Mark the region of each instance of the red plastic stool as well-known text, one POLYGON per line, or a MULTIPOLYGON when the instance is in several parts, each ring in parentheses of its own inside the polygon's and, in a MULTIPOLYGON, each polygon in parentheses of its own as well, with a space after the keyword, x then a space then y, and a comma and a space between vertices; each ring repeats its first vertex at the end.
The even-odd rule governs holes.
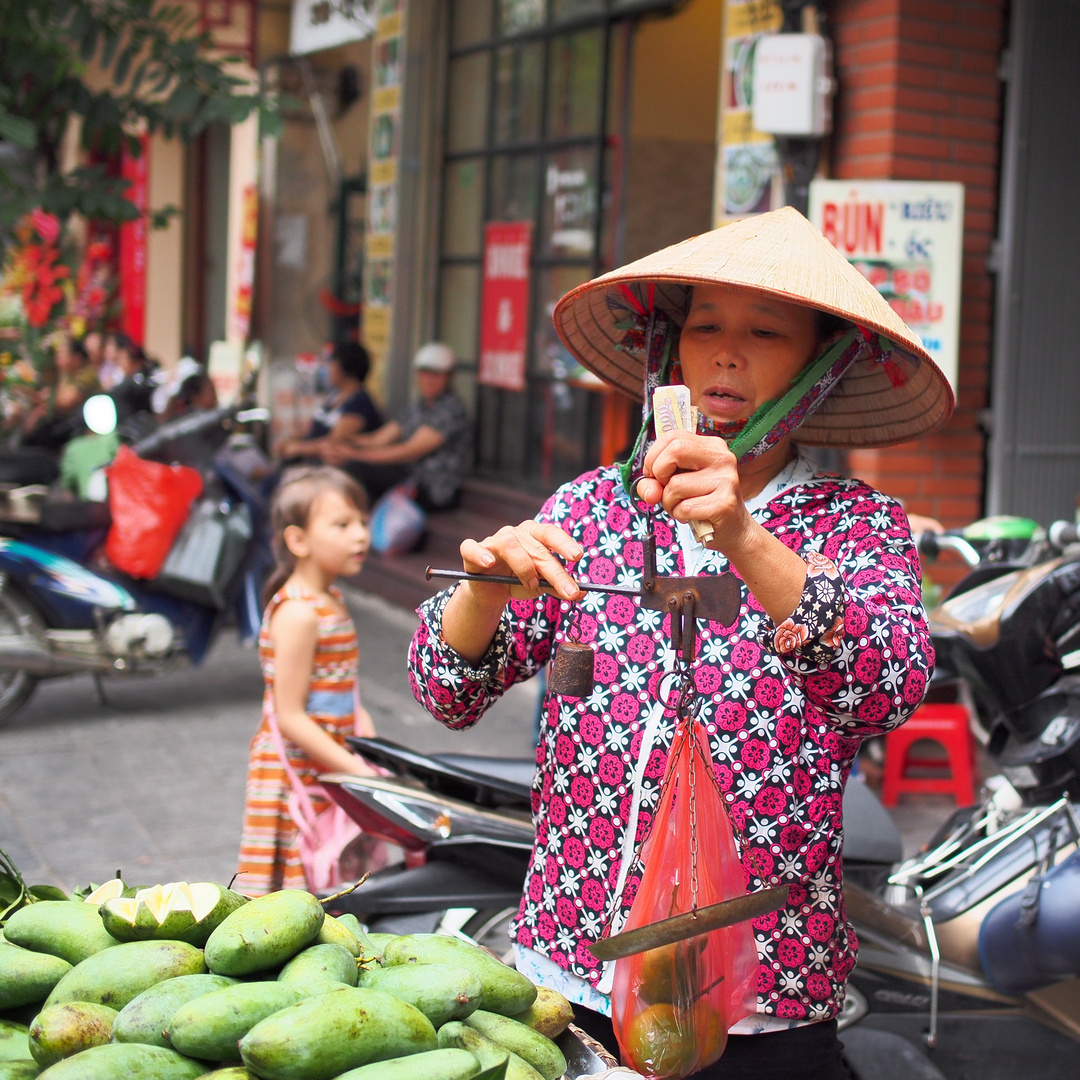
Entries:
POLYGON ((975 803, 975 744, 970 732, 968 709, 962 704, 927 704, 919 707, 904 725, 887 733, 885 745, 885 760, 881 802, 886 806, 894 806, 902 793, 932 793, 953 795, 959 807, 975 803), (909 766, 932 763, 909 758, 909 749, 922 739, 936 741, 946 752, 950 776, 932 777, 917 777, 908 775, 909 766))

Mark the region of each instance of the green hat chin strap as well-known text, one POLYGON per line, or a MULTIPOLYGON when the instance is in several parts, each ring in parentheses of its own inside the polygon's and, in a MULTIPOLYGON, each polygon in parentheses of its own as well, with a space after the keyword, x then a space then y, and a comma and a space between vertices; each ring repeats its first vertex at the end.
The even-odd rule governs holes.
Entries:
MULTIPOLYGON (((758 456, 790 434, 811 414, 866 345, 859 330, 853 327, 822 352, 818 357, 799 372, 784 395, 761 405, 748 420, 742 430, 727 445, 738 461, 758 456)), ((652 429, 652 411, 648 408, 629 459, 618 467, 623 487, 633 498, 652 429)), ((699 434, 720 434, 707 429, 708 421, 699 416, 699 434)), ((667 373, 669 357, 665 356, 663 375, 667 373)))

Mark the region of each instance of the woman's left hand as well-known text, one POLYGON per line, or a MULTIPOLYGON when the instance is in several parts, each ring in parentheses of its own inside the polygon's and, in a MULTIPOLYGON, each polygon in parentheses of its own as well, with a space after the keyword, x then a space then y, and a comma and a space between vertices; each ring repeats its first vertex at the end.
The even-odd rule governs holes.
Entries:
POLYGON ((649 504, 660 504, 676 520, 710 522, 715 534, 709 547, 726 553, 744 540, 753 523, 743 501, 737 461, 724 440, 683 431, 674 431, 660 435, 645 458, 642 478, 637 485, 637 496, 649 504))

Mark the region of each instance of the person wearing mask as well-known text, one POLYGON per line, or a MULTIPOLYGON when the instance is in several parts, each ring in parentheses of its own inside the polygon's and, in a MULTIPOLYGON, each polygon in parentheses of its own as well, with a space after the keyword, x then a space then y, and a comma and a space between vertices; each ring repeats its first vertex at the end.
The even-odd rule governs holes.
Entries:
POLYGON ((445 344, 434 342, 423 345, 412 359, 419 394, 397 418, 366 434, 356 435, 347 440, 329 439, 320 451, 323 462, 342 467, 364 486, 373 502, 397 484, 408 483, 416 487, 416 501, 428 512, 448 509, 456 505, 469 456, 469 424, 464 405, 451 387, 455 363, 454 352, 445 344))
POLYGON ((325 444, 330 440, 346 441, 353 436, 380 428, 383 424, 383 417, 366 391, 365 382, 370 370, 370 356, 365 347, 357 342, 339 342, 334 347, 328 364, 328 373, 331 391, 314 415, 307 433, 301 437, 285 439, 277 449, 278 457, 291 464, 306 461, 319 461, 325 444))

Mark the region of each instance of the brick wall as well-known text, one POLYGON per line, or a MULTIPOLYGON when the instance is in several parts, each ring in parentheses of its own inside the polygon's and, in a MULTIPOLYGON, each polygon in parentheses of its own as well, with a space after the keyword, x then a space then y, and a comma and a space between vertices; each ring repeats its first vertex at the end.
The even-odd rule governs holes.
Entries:
POLYGON ((1006 35, 1005 0, 830 0, 828 31, 834 42, 838 94, 835 105, 830 174, 835 178, 959 181, 965 185, 965 225, 957 411, 948 426, 932 436, 894 448, 850 452, 849 471, 887 493, 903 499, 909 511, 939 518, 948 526, 965 524, 982 515, 985 441, 978 425, 979 412, 988 405, 994 282, 986 261, 996 232, 1002 93, 997 71, 1006 35))

